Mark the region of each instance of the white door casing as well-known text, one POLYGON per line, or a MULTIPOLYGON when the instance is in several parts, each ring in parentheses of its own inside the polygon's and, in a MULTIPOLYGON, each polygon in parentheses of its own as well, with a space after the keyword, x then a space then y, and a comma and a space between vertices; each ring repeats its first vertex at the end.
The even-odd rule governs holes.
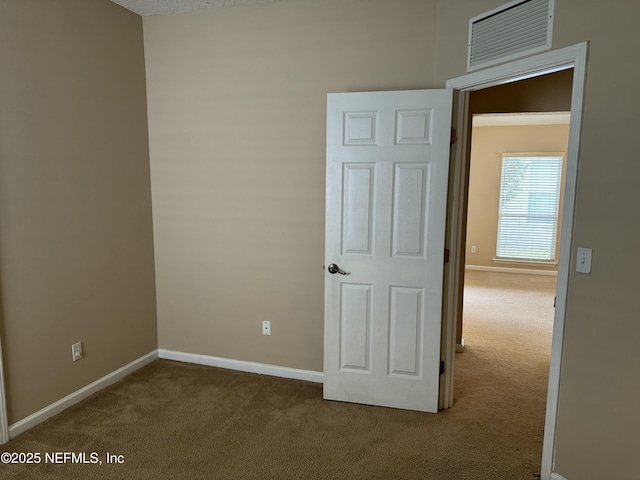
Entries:
POLYGON ((438 411, 444 250, 449 165, 452 90, 416 90, 406 91, 329 94, 327 102, 327 159, 325 265, 336 264, 348 275, 325 273, 324 398, 328 399, 432 412, 438 411))
MULTIPOLYGON (((551 352, 541 471, 541 480, 562 478, 554 471, 556 426, 559 400, 560 378, 562 363, 568 282, 572 253, 574 212, 576 193, 581 126, 588 55, 588 41, 465 75, 447 81, 447 86, 454 89, 458 96, 458 131, 460 139, 456 153, 456 167, 454 177, 452 217, 450 221, 451 249, 452 264, 450 268, 448 301, 449 305, 444 342, 445 346, 444 354, 448 367, 452 367, 455 356, 456 320, 458 312, 456 302, 459 295, 456 290, 462 287, 457 262, 461 257, 461 252, 464 247, 464 218, 461 214, 463 201, 462 182, 466 175, 467 144, 465 140, 470 133, 466 130, 468 115, 469 92, 542 75, 573 67, 573 81, 571 99, 571 115, 566 169, 561 242, 558 269, 558 280, 551 352)), ((449 408, 453 402, 453 368, 447 368, 444 377, 444 408, 449 408)))
POLYGON ((4 369, 2 357, 2 340, 0 337, 0 445, 5 444, 9 442, 8 417, 7 413, 6 402, 5 384, 4 377, 4 369))

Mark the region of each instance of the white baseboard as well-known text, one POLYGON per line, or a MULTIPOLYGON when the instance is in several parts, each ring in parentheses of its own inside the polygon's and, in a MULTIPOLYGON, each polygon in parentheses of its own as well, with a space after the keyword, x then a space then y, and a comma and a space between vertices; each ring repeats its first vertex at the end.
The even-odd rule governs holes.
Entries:
POLYGON ((253 373, 308 381, 319 383, 323 383, 323 373, 319 372, 236 360, 210 356, 180 352, 163 349, 159 349, 151 352, 118 369, 46 407, 9 426, 9 438, 12 439, 55 415, 76 404, 82 400, 110 385, 159 358, 167 359, 216 367, 253 373))
POLYGON ((552 473, 551 476, 551 480, 567 480, 567 479, 560 475, 556 473, 552 473))
POLYGON ((158 349, 147 354, 120 368, 82 388, 70 394, 48 406, 9 426, 9 438, 12 439, 53 416, 74 405, 98 391, 118 381, 137 370, 152 362, 158 358, 158 349))
POLYGON ((557 276, 559 272, 552 270, 544 270, 526 269, 507 267, 495 267, 489 266, 469 265, 465 265, 465 270, 507 273, 525 274, 536 275, 557 276))
POLYGON ((158 349, 159 358, 222 368, 246 372, 287 378, 307 381, 319 383, 323 383, 323 372, 304 370, 259 363, 236 360, 226 358, 168 350, 166 349, 158 349))

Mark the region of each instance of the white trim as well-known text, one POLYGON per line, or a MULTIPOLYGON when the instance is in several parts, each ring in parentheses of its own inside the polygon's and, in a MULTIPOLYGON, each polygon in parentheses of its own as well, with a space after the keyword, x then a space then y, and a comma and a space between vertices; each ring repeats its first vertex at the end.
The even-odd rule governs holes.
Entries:
POLYGON ((571 106, 571 116, 565 180, 565 187, 561 233, 560 258, 558 274, 557 299, 555 311, 549 379, 542 459, 542 480, 551 477, 555 459, 555 442, 563 348, 569 275, 571 262, 576 190, 579 157, 580 137, 585 88, 588 48, 588 43, 583 43, 574 47, 573 80, 571 106))
POLYGON ((558 263, 555 261, 546 261, 532 260, 509 258, 502 258, 496 257, 491 259, 494 263, 511 264, 518 264, 523 265, 534 266, 538 265, 539 266, 556 267, 558 263))
POLYGON ((5 444, 9 441, 8 415, 7 414, 5 389, 4 374, 3 375, 4 370, 2 358, 3 354, 2 355, 1 337, 0 339, 0 445, 5 444))
POLYGON ((567 480, 566 478, 556 473, 552 473, 550 479, 551 480, 567 480))
MULTIPOLYGON (((571 105, 571 115, 565 184, 557 290, 549 378, 541 471, 541 480, 551 480, 555 453, 555 443, 566 307, 569 274, 571 262, 577 174, 578 170, 579 145, 585 86, 588 42, 548 52, 452 79, 446 82, 447 88, 453 88, 459 91, 459 111, 465 114, 458 117, 458 127, 460 135, 459 145, 456 149, 456 177, 466 172, 468 103, 468 92, 533 77, 552 72, 573 68, 573 79, 571 105)), ((455 213, 461 211, 460 193, 454 192, 454 211, 451 229, 451 258, 459 257, 462 244, 464 227, 455 213)), ((447 338, 444 339, 446 356, 455 350, 456 317, 452 316, 453 310, 448 310, 448 316, 445 320, 447 338)), ((449 304, 456 298, 461 287, 455 280, 449 281, 449 304)), ((453 388, 453 380, 445 379, 445 388, 453 388)), ((454 177, 454 187, 459 188, 462 180, 454 177)), ((444 376, 452 370, 448 368, 444 376)), ((444 394, 451 396, 453 391, 444 394)))
POLYGON ((128 375, 152 362, 158 358, 158 351, 155 350, 147 354, 120 368, 82 388, 72 393, 44 408, 15 423, 9 427, 9 437, 12 439, 46 420, 51 417, 76 404, 82 400, 116 382, 128 375))
MULTIPOLYGON (((469 137, 472 127, 472 122, 466 120, 469 118, 468 95, 465 91, 459 94, 457 113, 454 117, 457 121, 457 142, 455 150, 455 159, 451 163, 453 167, 453 176, 452 191, 449 200, 452 204, 451 215, 449 248, 450 252, 448 267, 448 280, 443 301, 447 306, 443 309, 444 323, 443 327, 444 343, 444 355, 440 355, 446 366, 441 386, 445 392, 440 396, 443 400, 442 409, 447 409, 453 407, 454 375, 455 369, 457 320, 461 314, 462 302, 463 269, 461 255, 465 247, 462 243, 462 232, 466 230, 465 202, 460 200, 464 188, 464 180, 467 176, 468 166, 464 160, 467 148, 465 139, 469 137)), ((456 101, 456 96, 454 91, 454 106, 456 101)))
POLYGON ((475 114, 473 117, 473 128, 498 127, 538 126, 553 125, 569 125, 570 121, 570 112, 526 112, 524 113, 493 113, 475 114))
MULTIPOLYGON (((463 91, 470 91, 482 89, 497 85, 509 83, 572 68, 580 55, 586 55, 587 41, 576 45, 551 51, 501 65, 467 74, 447 81, 445 87, 463 91)), ((570 119, 574 119, 573 111, 570 119)))
POLYGON ((159 358, 215 367, 246 372, 265 375, 287 378, 301 380, 318 383, 323 383, 323 372, 305 370, 260 363, 237 360, 219 357, 162 349, 158 349, 159 358))
POLYGON ((554 270, 539 270, 519 268, 505 267, 482 266, 480 265, 465 265, 465 270, 476 271, 494 272, 503 273, 526 274, 533 275, 556 276, 558 275, 558 272, 554 270))

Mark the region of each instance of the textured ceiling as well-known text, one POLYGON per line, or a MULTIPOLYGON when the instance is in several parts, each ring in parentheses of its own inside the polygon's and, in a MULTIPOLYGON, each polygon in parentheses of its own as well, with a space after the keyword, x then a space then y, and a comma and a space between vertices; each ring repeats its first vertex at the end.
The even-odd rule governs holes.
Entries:
POLYGON ((264 3, 269 3, 282 0, 110 0, 142 16, 183 12, 205 8, 235 5, 240 5, 264 3))

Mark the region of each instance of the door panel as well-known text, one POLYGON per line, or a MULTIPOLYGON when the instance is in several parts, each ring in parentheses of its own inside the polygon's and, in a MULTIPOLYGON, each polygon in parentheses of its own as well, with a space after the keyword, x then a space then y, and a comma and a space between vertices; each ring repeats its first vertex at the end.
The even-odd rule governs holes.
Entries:
POLYGON ((344 203, 343 247, 342 254, 372 254, 371 248, 373 237, 373 199, 375 194, 374 181, 375 165, 350 164, 352 165, 344 165, 344 185, 343 189, 344 203))
POLYGON ((325 273, 325 344, 324 397, 328 399, 435 412, 438 406, 443 261, 452 95, 450 90, 420 90, 414 91, 328 94, 327 118, 326 265, 336 263, 343 271, 339 273, 325 273))
POLYGON ((420 376, 421 356, 422 345, 420 341, 423 324, 423 304, 422 297, 423 289, 417 288, 392 286, 390 298, 390 326, 389 375, 401 375, 420 376))
POLYGON ((341 298, 340 349, 340 370, 354 370, 370 372, 371 366, 371 285, 343 284, 341 286, 341 298))
POLYGON ((392 234, 393 246, 392 250, 394 256, 399 255, 419 256, 424 257, 426 247, 425 243, 423 219, 429 220, 426 211, 426 199, 428 195, 428 176, 429 164, 405 164, 401 165, 395 164, 393 217, 392 234))

